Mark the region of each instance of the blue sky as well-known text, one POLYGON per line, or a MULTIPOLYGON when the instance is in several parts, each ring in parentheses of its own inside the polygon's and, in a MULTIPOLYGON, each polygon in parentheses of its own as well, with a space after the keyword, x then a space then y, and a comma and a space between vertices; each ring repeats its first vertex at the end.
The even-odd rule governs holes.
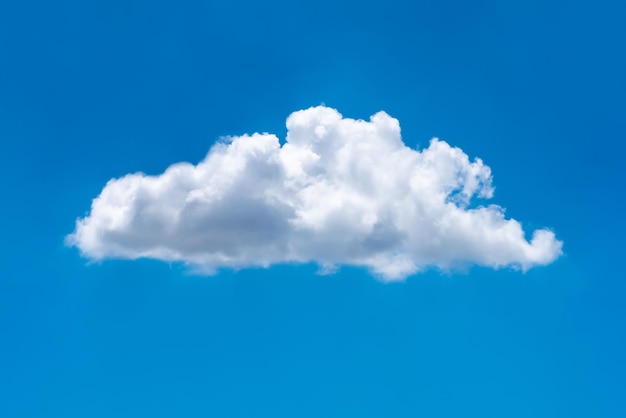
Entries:
POLYGON ((626 9, 618 2, 396 2, 213 2, 178 5, 154 2, 24 2, 0 5, 0 154, 3 234, 0 279, 0 411, 2 417, 216 416, 327 417, 503 417, 618 417, 626 415, 625 309, 622 266, 624 226, 622 200, 626 97, 626 9), (63 242, 110 179, 139 171, 155 176, 177 161, 200 162, 220 136, 268 131, 285 140, 285 120, 292 112, 324 103, 349 118, 366 119, 382 109, 400 122, 404 144, 422 150, 434 136, 485 162, 493 171, 494 201, 529 231, 549 227, 563 243, 563 255, 552 264, 527 271, 476 267, 444 274, 434 269, 386 284, 361 267, 342 266, 336 274, 320 276, 314 263, 221 271, 210 277, 191 275, 182 265, 154 260, 108 260, 93 264, 63 242))

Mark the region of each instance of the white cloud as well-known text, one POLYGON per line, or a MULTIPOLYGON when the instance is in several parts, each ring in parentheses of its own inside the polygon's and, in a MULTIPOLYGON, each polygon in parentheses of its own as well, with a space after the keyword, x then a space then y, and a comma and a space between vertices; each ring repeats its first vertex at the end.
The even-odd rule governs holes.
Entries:
POLYGON ((493 267, 513 266, 523 269, 550 263, 560 255, 562 244, 550 230, 535 230, 529 243, 519 222, 504 217, 504 209, 498 206, 470 206, 471 200, 492 198, 491 171, 480 159, 470 160, 462 150, 434 138, 421 152, 404 146, 398 121, 381 111, 367 121, 344 118, 334 109, 320 106, 292 113, 287 120, 288 135, 282 147, 274 134, 256 134, 233 137, 212 147, 205 159, 197 165, 177 162, 160 175, 150 176, 138 173, 110 180, 93 203, 89 215, 77 221, 75 231, 66 239, 90 259, 146 257, 170 261, 181 261, 208 273, 222 267, 266 266, 289 262, 316 262, 326 271, 340 265, 366 266, 385 280, 401 279, 429 266, 444 268, 472 264, 493 267))

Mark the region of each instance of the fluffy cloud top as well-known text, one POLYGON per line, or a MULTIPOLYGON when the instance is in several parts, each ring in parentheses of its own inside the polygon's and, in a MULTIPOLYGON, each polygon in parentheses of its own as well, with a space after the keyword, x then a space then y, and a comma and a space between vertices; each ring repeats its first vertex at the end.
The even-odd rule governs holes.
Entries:
POLYGON ((233 137, 212 147, 205 159, 198 164, 174 163, 161 175, 153 176, 137 173, 110 180, 93 202, 89 215, 76 221, 76 230, 66 239, 90 259, 145 257, 186 263, 209 273, 220 267, 268 266, 275 263, 298 262, 316 262, 325 270, 340 265, 366 266, 385 280, 401 279, 429 266, 443 268, 471 264, 494 267, 512 266, 524 269, 550 263, 561 254, 561 243, 549 229, 535 230, 530 241, 526 241, 520 222, 505 217, 500 206, 469 206, 474 198, 490 199, 493 194, 491 171, 480 159, 470 160, 462 150, 434 138, 422 151, 407 148, 401 139, 399 121, 381 111, 367 121, 344 118, 337 110, 321 106, 292 113, 287 120, 288 135, 282 147, 277 136, 265 133, 233 137))

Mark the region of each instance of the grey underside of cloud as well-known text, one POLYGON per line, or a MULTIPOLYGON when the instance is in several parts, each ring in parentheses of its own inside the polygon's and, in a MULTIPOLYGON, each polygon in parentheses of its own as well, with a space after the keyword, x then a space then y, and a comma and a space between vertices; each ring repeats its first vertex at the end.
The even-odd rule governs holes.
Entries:
POLYGON ((462 150, 434 138, 426 149, 416 150, 403 145, 398 121, 383 112, 376 113, 368 121, 345 118, 334 109, 321 106, 292 113, 287 120, 288 134, 284 145, 272 134, 255 134, 227 138, 211 148, 205 159, 198 164, 175 163, 161 175, 151 176, 137 173, 110 180, 92 203, 90 214, 77 220, 75 231, 67 237, 67 243, 77 246, 83 255, 94 260, 109 258, 149 258, 183 262, 200 271, 210 273, 221 267, 267 266, 278 263, 317 263, 327 270, 340 265, 364 266, 385 280, 399 280, 428 267, 449 268, 459 265, 482 265, 496 268, 510 266, 524 269, 550 263, 560 255, 562 244, 549 229, 535 230, 528 242, 519 222, 505 218, 503 207, 483 204, 493 196, 491 170, 479 159, 470 160, 462 150))

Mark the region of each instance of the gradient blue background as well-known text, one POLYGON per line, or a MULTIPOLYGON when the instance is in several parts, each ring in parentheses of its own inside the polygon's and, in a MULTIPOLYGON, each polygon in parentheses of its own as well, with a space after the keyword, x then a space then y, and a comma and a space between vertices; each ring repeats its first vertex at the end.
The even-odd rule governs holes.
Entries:
POLYGON ((213 2, 177 4, 151 1, 24 1, 0 4, 0 217, 2 224, 0 283, 0 417, 558 417, 626 417, 626 284, 624 280, 624 142, 626 130, 626 9, 620 1, 421 1, 213 2), (290 112, 322 103, 337 108, 347 117, 364 118, 382 109, 400 120, 406 144, 421 148, 435 135, 482 159, 494 170, 495 201, 529 230, 549 225, 564 242, 565 255, 552 265, 525 273, 475 268, 460 275, 429 272, 395 284, 379 283, 361 269, 344 268, 336 275, 319 277, 314 266, 282 266, 265 270, 226 271, 212 277, 189 276, 182 267, 153 261, 111 261, 90 265, 62 241, 109 178, 137 171, 155 174, 177 161, 199 162, 218 136, 265 130, 285 136, 284 120, 290 112))

